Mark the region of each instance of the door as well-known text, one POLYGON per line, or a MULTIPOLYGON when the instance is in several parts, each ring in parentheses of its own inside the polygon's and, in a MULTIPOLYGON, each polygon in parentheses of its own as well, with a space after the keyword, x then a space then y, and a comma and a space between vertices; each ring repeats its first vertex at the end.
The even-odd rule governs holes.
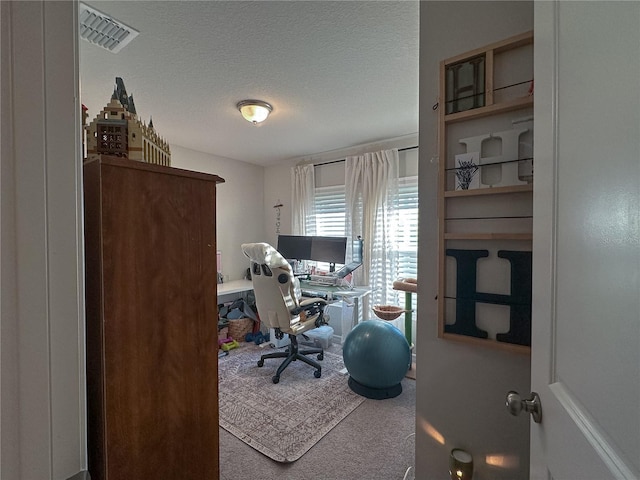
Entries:
POLYGON ((531 478, 577 479, 640 478, 640 191, 640 2, 535 2, 535 147, 532 390, 541 395, 542 423, 531 423, 531 478))

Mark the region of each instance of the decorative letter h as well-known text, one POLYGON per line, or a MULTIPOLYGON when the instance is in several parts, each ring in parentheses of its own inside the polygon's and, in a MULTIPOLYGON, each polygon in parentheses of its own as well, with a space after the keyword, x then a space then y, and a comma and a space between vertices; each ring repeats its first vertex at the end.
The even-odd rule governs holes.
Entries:
POLYGON ((498 257, 506 259, 511 263, 511 295, 495 294, 476 291, 477 268, 477 259, 489 256, 487 250, 470 250, 446 249, 446 255, 456 258, 456 323, 444 325, 444 332, 483 338, 488 338, 487 332, 477 327, 476 322, 476 302, 484 303, 506 305, 510 307, 510 328, 508 332, 496 334, 496 339, 501 342, 530 346, 531 342, 532 267, 532 252, 498 250, 498 257))

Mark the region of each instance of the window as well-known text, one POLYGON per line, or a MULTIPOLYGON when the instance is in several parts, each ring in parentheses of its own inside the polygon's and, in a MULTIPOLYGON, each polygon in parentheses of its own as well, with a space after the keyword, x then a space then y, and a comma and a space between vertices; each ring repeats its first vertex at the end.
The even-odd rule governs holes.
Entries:
MULTIPOLYGON (((417 278, 418 225, 418 176, 407 177, 401 178, 399 184, 399 214, 400 230, 398 250, 399 256, 398 277, 402 277, 417 278)), ((397 305, 404 306, 404 292, 394 291, 397 301, 397 305)), ((412 307, 415 311, 417 307, 417 295, 412 295, 412 307)))
POLYGON ((400 268, 399 275, 406 277, 417 277, 417 259, 418 237, 418 181, 417 177, 406 177, 400 180, 399 191, 399 213, 400 233, 399 238, 400 268))
MULTIPOLYGON (((337 186, 320 187, 316 187, 315 192, 315 211, 316 215, 315 222, 315 235, 322 236, 347 236, 345 232, 346 228, 345 221, 345 185, 335 185, 337 186)), ((329 264, 324 262, 318 262, 317 267, 322 270, 329 271, 329 264)))
MULTIPOLYGON (((400 231, 398 247, 399 260, 397 276, 417 278, 418 222, 418 176, 410 176, 401 178, 399 182, 399 209, 400 231)), ((336 185, 315 188, 316 235, 325 236, 347 236, 345 222, 345 185, 336 185)), ((405 297, 404 292, 395 291, 389 284, 387 292, 380 293, 379 298, 392 299, 393 303, 400 306, 405 306, 405 297)), ((417 295, 413 295, 412 299, 414 312, 417 307, 417 295)), ((328 264, 318 264, 319 268, 328 270, 328 264)))
POLYGON ((316 236, 345 236, 345 197, 345 185, 337 185, 326 187, 315 187, 316 236))

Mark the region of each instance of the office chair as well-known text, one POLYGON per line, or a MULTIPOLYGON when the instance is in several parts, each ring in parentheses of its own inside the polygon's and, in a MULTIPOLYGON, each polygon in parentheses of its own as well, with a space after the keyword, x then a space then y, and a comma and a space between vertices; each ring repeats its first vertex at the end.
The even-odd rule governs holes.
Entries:
POLYGON ((278 383, 281 374, 291 362, 299 360, 316 368, 314 376, 320 379, 322 368, 320 364, 306 356, 316 354, 318 360, 323 360, 324 353, 322 348, 311 348, 302 350, 298 348, 297 335, 320 326, 324 323, 323 316, 326 300, 319 298, 312 298, 301 300, 301 293, 298 279, 294 276, 291 266, 277 250, 267 243, 249 243, 241 246, 243 252, 250 260, 251 275, 259 318, 267 327, 275 329, 276 338, 281 339, 288 333, 290 344, 284 352, 275 352, 262 355, 257 365, 262 368, 265 359, 276 358, 285 358, 272 379, 273 383, 278 383))

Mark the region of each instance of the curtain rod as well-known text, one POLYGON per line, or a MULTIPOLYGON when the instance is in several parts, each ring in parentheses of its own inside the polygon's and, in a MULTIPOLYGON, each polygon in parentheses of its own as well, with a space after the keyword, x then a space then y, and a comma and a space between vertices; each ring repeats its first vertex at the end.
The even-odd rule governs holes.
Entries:
MULTIPOLYGON (((347 158, 343 159, 342 159, 315 164, 314 163, 314 168, 318 166, 328 165, 331 164, 345 162, 347 158)), ((407 147, 399 149, 398 148, 398 152, 400 152, 415 149, 420 147, 418 146, 413 146, 411 147, 407 147)))

